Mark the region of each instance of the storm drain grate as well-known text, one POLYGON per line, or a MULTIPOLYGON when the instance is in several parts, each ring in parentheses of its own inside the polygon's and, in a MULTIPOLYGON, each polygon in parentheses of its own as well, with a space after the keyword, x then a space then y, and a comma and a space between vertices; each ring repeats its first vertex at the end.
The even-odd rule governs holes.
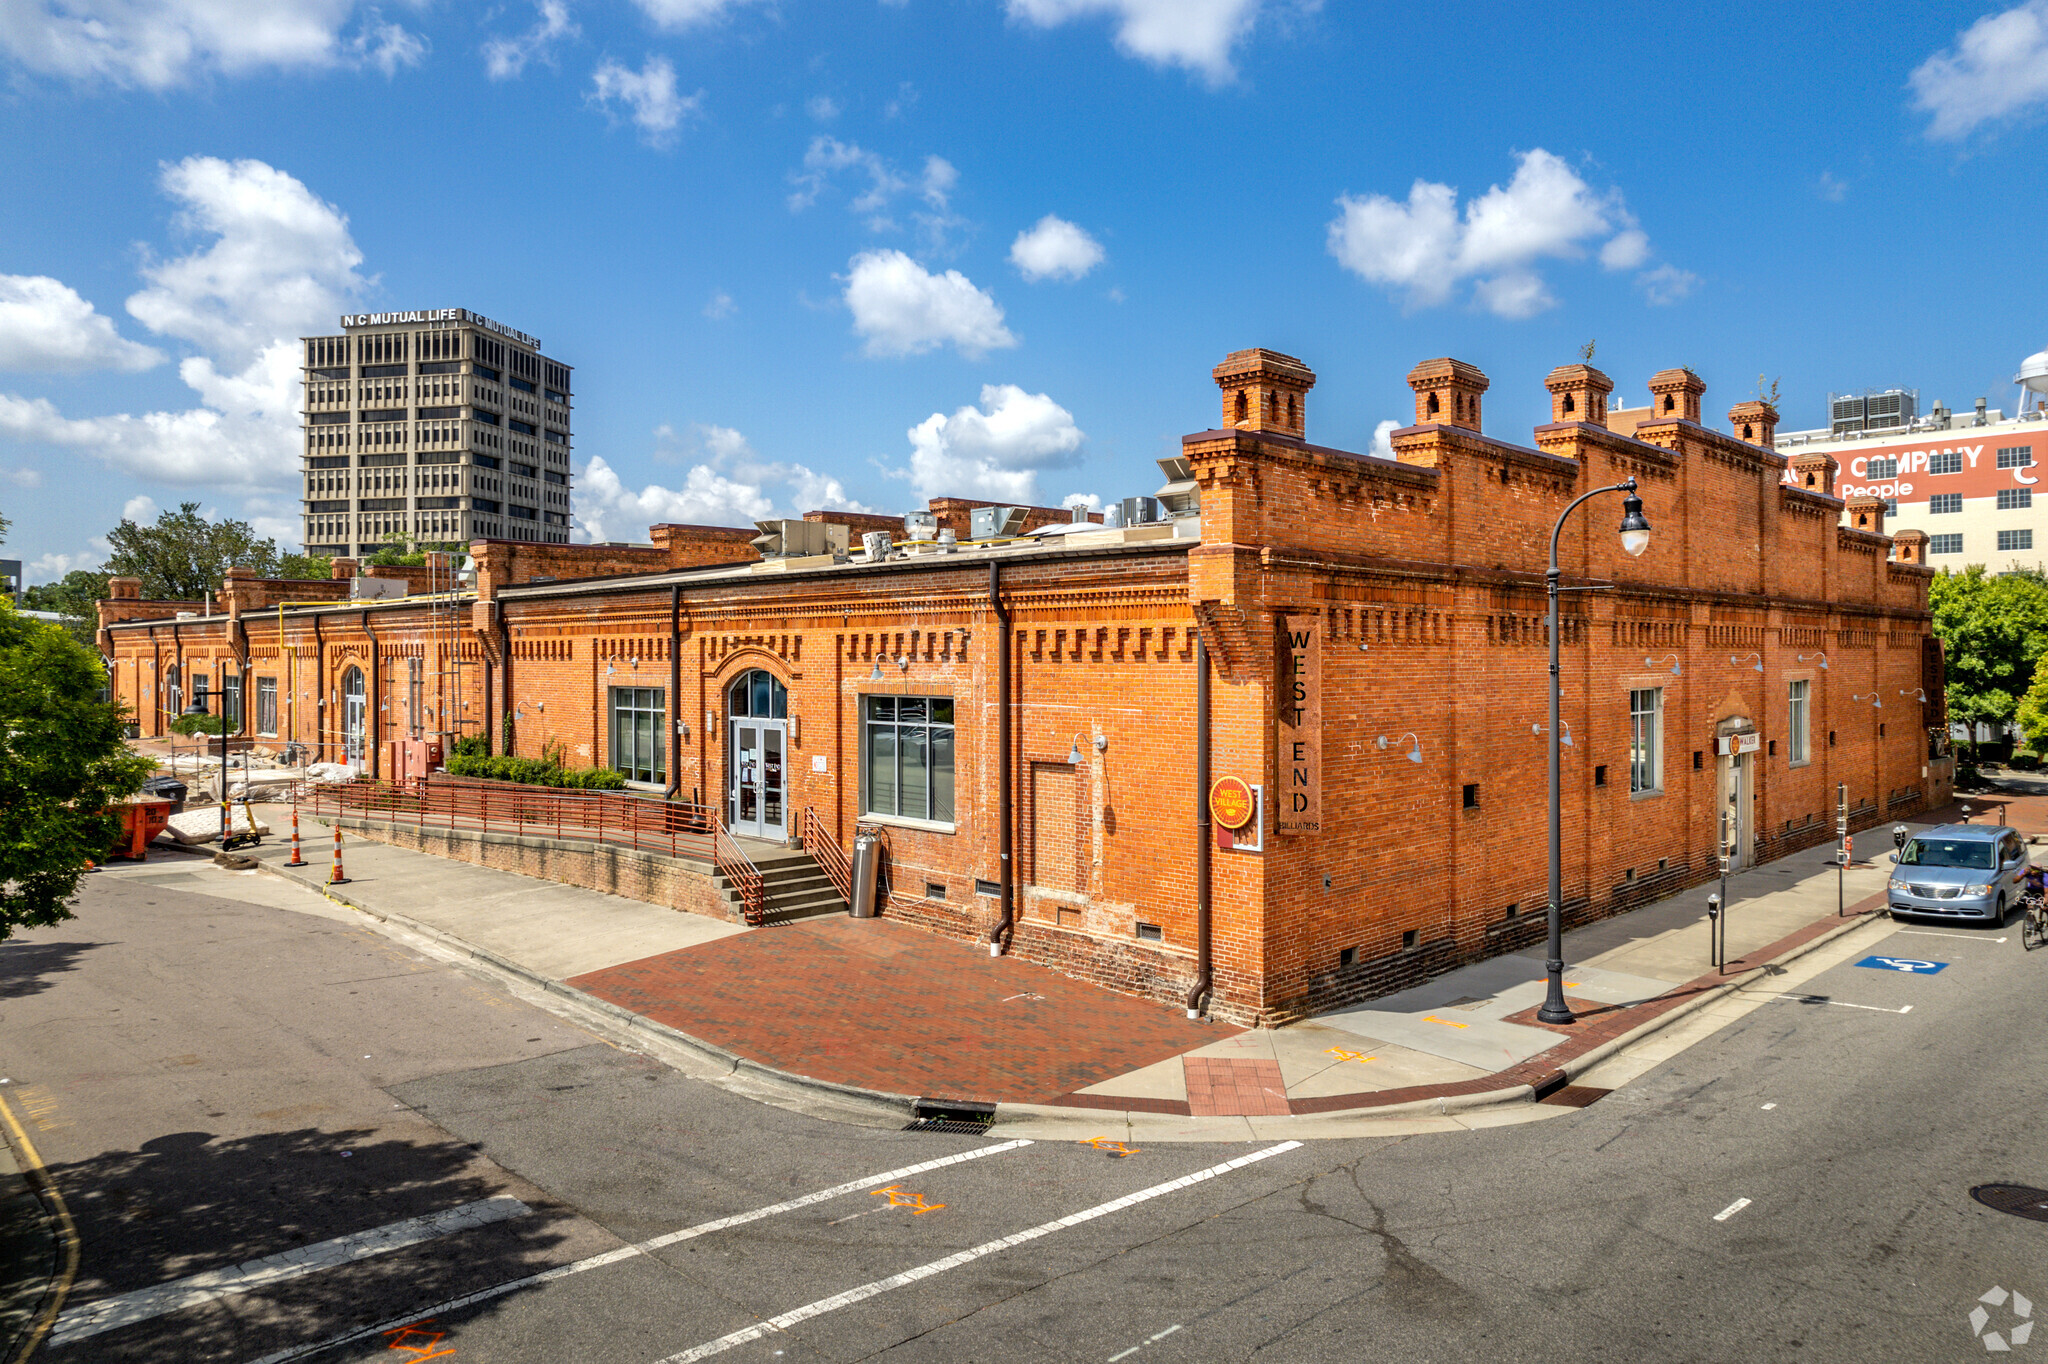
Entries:
POLYGON ((1612 1092, 1611 1089, 1587 1086, 1566 1085, 1544 1096, 1538 1102, 1549 1105, 1579 1108, 1585 1108, 1612 1092))
POLYGON ((988 1132, 995 1116, 996 1105, 992 1102, 920 1099, 913 1105, 913 1121, 902 1130, 909 1131, 951 1133, 965 1135, 983 1135, 988 1132))
POLYGON ((1990 1209, 2037 1221, 2048 1222, 2048 1189, 2012 1184, 1987 1184, 1974 1187, 1970 1190, 1971 1197, 1990 1209))

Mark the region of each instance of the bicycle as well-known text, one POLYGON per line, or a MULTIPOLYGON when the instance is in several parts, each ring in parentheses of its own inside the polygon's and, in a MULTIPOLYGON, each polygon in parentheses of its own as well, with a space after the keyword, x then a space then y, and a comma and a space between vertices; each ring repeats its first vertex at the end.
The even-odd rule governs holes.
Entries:
POLYGON ((2029 865, 2020 902, 2024 915, 2021 935, 2024 948, 2029 951, 2048 943, 2048 869, 2029 865))

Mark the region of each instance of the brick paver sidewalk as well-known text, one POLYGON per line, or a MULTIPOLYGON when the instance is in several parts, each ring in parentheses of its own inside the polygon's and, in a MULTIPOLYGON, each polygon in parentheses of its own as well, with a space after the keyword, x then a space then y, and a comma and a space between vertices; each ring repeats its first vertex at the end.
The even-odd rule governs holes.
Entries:
POLYGON ((870 1089, 922 1097, 1040 1103, 1235 1034, 1234 1026, 1190 1022, 1177 1009, 1133 999, 1012 958, 989 958, 981 945, 955 942, 885 921, 830 917, 765 929, 577 976, 568 985, 779 1070, 870 1089))

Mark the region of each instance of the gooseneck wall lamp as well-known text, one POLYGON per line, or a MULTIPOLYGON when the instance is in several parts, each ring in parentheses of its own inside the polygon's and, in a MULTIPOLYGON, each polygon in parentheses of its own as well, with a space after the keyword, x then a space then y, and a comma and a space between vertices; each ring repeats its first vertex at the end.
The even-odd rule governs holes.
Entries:
MULTIPOLYGON (((1673 676, 1682 676, 1682 665, 1675 653, 1664 656, 1671 660, 1671 666, 1670 671, 1673 676)), ((1645 666, 1653 667, 1661 665, 1663 659, 1646 657, 1645 666)))
POLYGON ((1561 757, 1561 679, 1559 657, 1559 593, 1563 591, 1557 550, 1564 525, 1572 512, 1591 498, 1613 492, 1624 493, 1623 517, 1617 531, 1622 551, 1635 558, 1648 549, 1650 530, 1633 476, 1622 483, 1593 489, 1568 504, 1557 519, 1550 540, 1546 577, 1549 666, 1547 783, 1548 789, 1547 983, 1545 1000, 1536 1017, 1545 1024, 1570 1024, 1574 1018, 1563 993, 1563 973, 1561 903, 1562 898, 1561 757))

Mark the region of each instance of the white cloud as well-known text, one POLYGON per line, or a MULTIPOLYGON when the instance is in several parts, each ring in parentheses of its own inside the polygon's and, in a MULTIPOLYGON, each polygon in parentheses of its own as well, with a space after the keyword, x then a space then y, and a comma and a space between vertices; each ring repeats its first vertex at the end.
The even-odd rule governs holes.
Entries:
POLYGON ((162 352, 121 338, 110 319, 98 313, 90 302, 56 279, 45 276, 0 275, 0 370, 76 372, 101 369, 144 370, 162 362, 162 352))
MULTIPOLYGON (((1213 86, 1234 79, 1231 50, 1250 33, 1263 7, 1263 0, 1007 0, 1009 17, 1047 29, 1079 18, 1108 17, 1117 24, 1116 45, 1122 52, 1158 65, 1181 66, 1201 73, 1213 86)), ((1315 9, 1315 0, 1301 7, 1315 9)))
POLYGON ((1517 171, 1506 186, 1494 185, 1459 211, 1457 190, 1445 184, 1416 179, 1404 204, 1381 194, 1339 197, 1340 214, 1328 226, 1328 250, 1343 266, 1367 280, 1398 292, 1409 309, 1441 305, 1468 279, 1477 303, 1503 317, 1525 318, 1556 303, 1533 265, 1544 258, 1578 259, 1600 238, 1599 263, 1611 270, 1635 269, 1651 256, 1648 239, 1628 212, 1618 191, 1598 194, 1562 159, 1539 148, 1518 155, 1517 171))
POLYGON ((400 25, 384 21, 379 11, 373 8, 368 11, 362 28, 346 45, 345 49, 354 63, 374 66, 388 79, 394 77, 400 67, 416 66, 423 62, 430 46, 426 39, 405 29, 400 25))
POLYGON ((1066 508, 1084 507, 1091 512, 1100 512, 1103 508, 1103 499, 1098 493, 1068 493, 1061 501, 1059 505, 1066 508))
POLYGON ((1929 56, 1909 77, 1916 107, 1930 114, 1929 137, 1960 140, 1985 124, 2012 120, 2048 105, 2048 0, 2029 0, 2012 8, 1981 18, 1958 35, 1955 45, 1929 56))
POLYGON ((864 338, 869 356, 918 355, 950 342, 969 358, 978 358, 988 350, 1013 347, 1018 340, 1004 325, 1004 313, 992 296, 955 269, 934 275, 901 250, 878 250, 853 256, 845 279, 844 300, 853 315, 855 332, 864 338))
POLYGON ((34 488, 42 486, 44 480, 40 471, 34 468, 22 467, 24 468, 0 470, 0 478, 19 487, 34 488))
POLYGON ((967 496, 1030 504, 1037 500, 1036 478, 1040 471, 1076 464, 1084 436, 1069 412, 1045 394, 1029 394, 1016 385, 987 385, 980 390, 981 408, 962 406, 950 416, 937 412, 907 432, 913 449, 908 469, 894 472, 910 481, 922 496, 967 496))
POLYGON ((1371 455, 1384 459, 1395 459, 1390 440, 1391 433, 1405 424, 1393 419, 1383 419, 1376 425, 1370 449, 1371 455))
POLYGON ((1847 182, 1837 177, 1830 171, 1823 171, 1815 184, 1815 190, 1818 196, 1826 202, 1839 203, 1845 199, 1849 187, 1847 182))
POLYGON ((657 27, 671 31, 678 31, 712 22, 725 16, 727 12, 758 0, 635 0, 636 5, 657 27))
POLYGON ((936 155, 927 155, 919 191, 928 205, 937 210, 944 210, 948 207, 950 195, 958 181, 958 171, 949 161, 936 155))
POLYGON ((98 569, 105 559, 104 555, 92 553, 67 554, 51 553, 43 555, 25 566, 24 577, 27 582, 48 583, 59 581, 72 571, 98 569))
POLYGON ((123 506, 120 519, 141 524, 153 524, 158 517, 160 509, 153 499, 146 495, 139 495, 130 498, 123 506))
POLYGON ((593 73, 592 99, 610 114, 614 99, 628 107, 632 122, 641 129, 644 142, 656 147, 670 143, 683 116, 697 113, 705 96, 702 89, 690 96, 678 96, 673 66, 665 56, 651 55, 638 73, 609 58, 593 73))
POLYGON ((369 8, 356 35, 345 38, 342 32, 358 8, 354 0, 11 0, 0 7, 0 46, 31 72, 161 91, 214 73, 238 75, 261 69, 324 68, 367 63, 389 72, 422 59, 426 43, 369 8))
POLYGON ((1647 301, 1653 305, 1667 305, 1676 303, 1691 295, 1700 283, 1698 275, 1666 263, 1637 276, 1636 283, 1643 289, 1647 301))
MULTIPOLYGON (((729 427, 701 425, 691 428, 692 447, 682 456, 695 459, 678 489, 651 483, 637 490, 627 487, 616 471, 600 457, 594 457, 578 481, 575 517, 590 540, 644 538, 647 526, 664 522, 740 525, 777 517, 796 518, 810 510, 825 508, 865 512, 876 510, 852 499, 839 481, 801 464, 761 460, 742 433, 729 427)), ((667 444, 677 439, 673 428, 665 425, 656 430, 657 441, 667 444)))
POLYGON ((580 29, 573 19, 565 0, 537 0, 538 18, 535 24, 522 34, 494 36, 485 42, 482 49, 488 76, 494 80, 516 79, 530 62, 554 63, 553 49, 556 43, 579 35, 580 29))
POLYGON ((164 168, 160 186, 179 203, 178 227, 209 238, 183 257, 149 260, 141 269, 148 286, 128 300, 129 312, 158 334, 191 342, 205 353, 184 358, 178 371, 201 405, 180 411, 69 417, 47 399, 0 393, 0 437, 88 454, 125 474, 157 483, 211 488, 246 495, 294 487, 299 464, 300 335, 331 330, 347 299, 368 287, 345 217, 291 176, 260 162, 191 158, 164 168))
POLYGON ((1029 283, 1051 278, 1073 280, 1083 277, 1104 259, 1104 250, 1098 242, 1076 224, 1047 213, 1032 229, 1019 233, 1010 250, 1009 259, 1029 283))
POLYGON ((822 123, 836 119, 842 111, 841 106, 829 96, 821 94, 813 97, 806 104, 807 113, 815 120, 822 123))
POLYGON ((908 182, 881 156, 827 135, 813 137, 805 153, 802 174, 791 174, 790 181, 796 187, 787 199, 791 212, 800 212, 815 203, 826 183, 839 171, 856 168, 868 175, 869 187, 852 200, 850 207, 856 213, 882 214, 894 195, 907 188, 908 182))
POLYGON ((722 290, 715 292, 701 311, 706 318, 717 321, 731 316, 737 312, 737 305, 729 293, 722 290))
POLYGON ((192 157, 163 168, 161 187, 182 205, 173 223, 183 231, 214 235, 213 245, 182 257, 149 263, 142 272, 150 286, 127 300, 127 311, 155 332, 187 340, 230 359, 243 359, 280 338, 298 336, 310 328, 331 329, 341 299, 367 286, 357 271, 362 259, 350 236, 346 217, 292 176, 259 161, 192 157))

